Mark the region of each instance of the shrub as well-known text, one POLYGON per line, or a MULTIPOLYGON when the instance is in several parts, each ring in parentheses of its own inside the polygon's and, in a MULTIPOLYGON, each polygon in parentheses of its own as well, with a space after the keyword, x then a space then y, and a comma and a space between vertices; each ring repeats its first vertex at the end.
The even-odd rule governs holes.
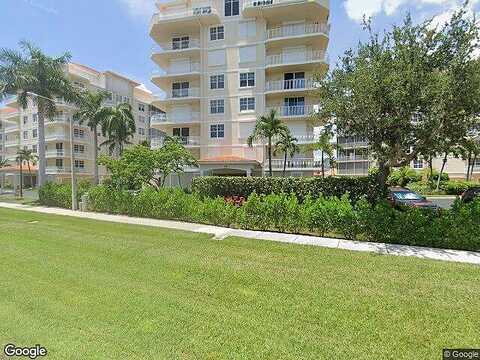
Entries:
POLYGON ((315 177, 306 178, 260 177, 198 177, 193 179, 192 186, 192 191, 197 193, 202 197, 227 197, 238 196, 247 198, 254 192, 258 195, 265 195, 285 193, 288 194, 295 194, 299 202, 303 202, 308 195, 313 198, 324 197, 341 197, 346 193, 350 193, 350 199, 355 202, 364 197, 373 202, 383 197, 383 196, 373 177, 362 177, 358 178, 342 177, 329 177, 325 178, 315 177))
POLYGON ((441 187, 447 194, 452 195, 460 195, 467 190, 472 187, 479 187, 480 183, 476 182, 468 181, 449 181, 441 183, 441 187))
POLYGON ((388 179, 388 184, 391 186, 399 186, 404 187, 410 183, 421 181, 422 175, 413 169, 407 166, 407 167, 400 168, 396 170, 392 171, 388 179))
MULTIPOLYGON (((40 204, 47 206, 59 207, 64 208, 72 208, 72 203, 71 199, 72 195, 71 184, 60 184, 52 182, 48 182, 39 188, 39 200, 40 204)), ((77 202, 81 201, 81 197, 91 188, 91 183, 87 181, 79 181, 77 185, 77 202)))

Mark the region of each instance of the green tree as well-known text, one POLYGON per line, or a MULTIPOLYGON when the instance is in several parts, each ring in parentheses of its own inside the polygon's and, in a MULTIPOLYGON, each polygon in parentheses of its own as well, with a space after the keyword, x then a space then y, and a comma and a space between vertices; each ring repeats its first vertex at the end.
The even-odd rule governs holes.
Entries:
POLYGON ((453 143, 462 138, 479 112, 480 106, 480 73, 477 61, 472 60, 479 38, 475 20, 467 16, 465 7, 455 14, 445 26, 433 29, 430 21, 415 26, 408 15, 404 22, 382 36, 373 32, 367 22, 366 27, 370 35, 367 42, 361 42, 356 50, 348 50, 333 71, 325 79, 320 79, 318 94, 322 105, 318 118, 319 122, 333 119, 339 132, 348 136, 361 136, 368 141, 370 154, 377 163, 379 184, 384 190, 390 169, 406 166, 421 155, 437 152, 438 139, 450 134, 453 143))
POLYGON ((107 146, 111 155, 113 154, 117 157, 122 155, 125 144, 131 144, 130 139, 135 133, 136 129, 135 121, 131 106, 127 103, 123 103, 109 109, 109 113, 101 124, 102 135, 108 139, 101 144, 102 145, 107 146))
POLYGON ((26 109, 30 101, 37 106, 38 114, 38 149, 39 159, 38 182, 40 186, 46 182, 46 172, 45 141, 44 124, 45 118, 52 117, 57 113, 55 103, 52 99, 61 98, 73 103, 78 100, 78 94, 67 77, 65 70, 71 57, 68 52, 59 57, 51 57, 44 54, 42 50, 28 42, 23 41, 19 43, 20 51, 13 50, 4 48, 0 49, 0 99, 12 95, 16 95, 18 102, 22 108, 26 109))
POLYGON ((23 164, 25 161, 27 165, 30 178, 30 182, 32 182, 32 180, 31 165, 35 165, 37 161, 37 156, 32 150, 24 149, 19 149, 17 152, 16 162, 19 164, 20 174, 20 196, 23 197, 23 164))
POLYGON ((284 155, 283 176, 285 177, 286 173, 286 169, 287 159, 288 156, 292 158, 297 153, 301 150, 297 143, 297 139, 291 135, 290 131, 285 131, 280 134, 279 140, 275 144, 274 152, 275 156, 278 152, 285 154, 284 155))
POLYGON ((476 161, 480 158, 480 134, 476 131, 472 131, 464 137, 458 146, 456 150, 456 155, 460 157, 467 162, 467 167, 466 180, 468 181, 472 179, 476 161))
POLYGON ((81 124, 86 123, 92 132, 93 134, 94 162, 95 160, 94 169, 94 183, 99 184, 99 177, 97 160, 98 158, 98 127, 102 125, 111 114, 111 109, 103 105, 104 101, 108 95, 106 92, 92 92, 87 90, 82 93, 79 102, 79 110, 74 115, 74 119, 81 124))
POLYGON ((273 140, 276 136, 280 136, 284 132, 290 131, 288 128, 277 116, 276 110, 272 109, 269 114, 260 116, 257 120, 252 134, 248 137, 247 142, 250 147, 252 147, 254 142, 260 140, 267 140, 267 150, 269 166, 269 175, 273 177, 272 164, 272 157, 273 145, 272 147, 273 140))
POLYGON ((328 157, 330 167, 335 166, 335 146, 331 143, 332 136, 331 132, 323 131, 318 138, 315 143, 306 145, 305 148, 309 151, 320 151, 321 155, 321 164, 322 178, 326 177, 325 176, 325 157, 328 157))

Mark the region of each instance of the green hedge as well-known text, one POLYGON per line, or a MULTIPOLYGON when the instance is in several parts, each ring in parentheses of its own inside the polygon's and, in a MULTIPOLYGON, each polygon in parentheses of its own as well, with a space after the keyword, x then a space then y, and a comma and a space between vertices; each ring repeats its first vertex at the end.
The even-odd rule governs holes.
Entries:
POLYGON ((373 177, 361 177, 357 178, 345 177, 328 177, 324 178, 316 177, 305 178, 283 177, 198 177, 193 179, 191 190, 203 197, 209 197, 242 196, 247 198, 253 193, 261 195, 278 194, 283 193, 294 194, 301 203, 309 196, 315 198, 322 196, 327 197, 341 197, 346 193, 350 193, 350 199, 354 202, 358 201, 360 198, 365 197, 370 201, 375 201, 383 197, 373 177))
POLYGON ((439 213, 421 209, 395 210, 383 201, 373 205, 362 199, 353 205, 347 194, 340 198, 313 197, 307 196, 302 203, 294 194, 282 194, 259 195, 253 192, 241 208, 225 202, 223 198, 200 197, 197 193, 188 194, 178 189, 163 189, 157 192, 149 187, 138 193, 113 191, 105 186, 98 186, 89 190, 89 207, 91 211, 96 211, 150 218, 178 220, 255 230, 283 232, 347 238, 362 241, 370 241, 421 246, 480 251, 480 200, 470 204, 455 203, 452 210, 446 210, 439 213))
MULTIPOLYGON (((71 188, 71 184, 60 184, 49 182, 39 188, 39 200, 42 205, 65 208, 71 208, 71 199, 72 195, 71 188)), ((86 193, 91 186, 90 182, 83 181, 79 181, 77 189, 77 201, 80 201, 82 195, 86 193)))
MULTIPOLYGON (((440 189, 437 193, 436 189, 432 189, 432 185, 432 184, 423 181, 411 183, 406 186, 413 191, 426 195, 435 194, 460 195, 467 190, 472 187, 479 187, 480 183, 471 181, 457 181, 444 181, 440 183, 440 189)), ((435 183, 433 186, 437 187, 435 183)))

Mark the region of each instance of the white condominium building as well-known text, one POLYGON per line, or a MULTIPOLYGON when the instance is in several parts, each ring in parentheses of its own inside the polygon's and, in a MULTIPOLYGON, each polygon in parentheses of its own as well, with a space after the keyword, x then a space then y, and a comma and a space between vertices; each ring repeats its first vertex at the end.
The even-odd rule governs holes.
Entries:
MULTIPOLYGON (((154 15, 151 22, 150 35, 157 44, 151 56, 158 68, 152 75, 152 82, 164 92, 152 103, 166 113, 151 117, 151 126, 173 136, 179 136, 199 161, 199 169, 191 169, 189 177, 200 175, 259 175, 268 169, 265 144, 247 145, 247 137, 252 134, 257 117, 275 109, 279 118, 287 124, 300 145, 314 142, 314 130, 309 121, 310 114, 316 110, 317 102, 312 93, 315 75, 325 73, 328 69, 326 50, 329 42, 329 0, 323 0, 233 0, 189 1, 181 0, 157 4, 159 12, 154 15)), ((312 152, 304 151, 287 160, 287 174, 295 176, 312 175, 318 171, 320 164, 312 152)), ((276 154, 272 164, 275 174, 280 175, 283 170, 283 154, 276 154)))
MULTIPOLYGON (((60 182, 70 179, 70 150, 73 145, 74 155, 74 166, 77 174, 81 177, 92 178, 94 161, 93 154, 93 136, 86 124, 74 123, 74 135, 73 144, 70 141, 70 120, 75 110, 71 105, 67 104, 61 99, 55 99, 58 113, 55 117, 45 120, 46 166, 47 180, 60 182)), ((132 107, 137 129, 135 137, 131 140, 134 144, 147 140, 149 133, 152 95, 139 83, 111 71, 100 72, 83 65, 70 63, 67 70, 68 76, 77 87, 94 91, 105 90, 110 94, 109 99, 105 102, 105 106, 114 106, 120 103, 129 103, 132 107)), ((0 157, 9 161, 9 167, 0 169, 0 180, 11 186, 18 184, 18 173, 19 167, 15 160, 19 149, 30 149, 37 153, 38 147, 38 120, 37 109, 31 102, 25 110, 20 106, 15 98, 11 98, 0 112, 0 157)), ((35 182, 37 168, 33 166, 33 181, 35 182)), ((99 144, 106 140, 100 136, 99 144)), ((105 173, 100 168, 100 174, 105 173)))

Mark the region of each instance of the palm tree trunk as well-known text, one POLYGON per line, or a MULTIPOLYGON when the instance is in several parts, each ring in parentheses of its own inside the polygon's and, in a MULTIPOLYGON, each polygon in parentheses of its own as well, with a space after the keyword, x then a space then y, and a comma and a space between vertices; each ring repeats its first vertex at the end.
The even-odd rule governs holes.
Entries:
POLYGON ((283 173, 283 177, 287 176, 286 175, 286 169, 287 157, 287 153, 285 150, 284 159, 283 173))
POLYGON ((272 139, 270 136, 268 139, 268 150, 269 168, 269 176, 271 177, 273 176, 272 165, 272 139))
POLYGON ((442 162, 442 166, 438 177, 437 182, 436 191, 440 191, 439 190, 441 179, 442 176, 447 162, 448 157, 448 153, 446 152, 445 151, 445 155, 442 162))
POLYGON ((93 142, 94 150, 93 154, 94 160, 94 184, 97 185, 99 184, 99 168, 97 163, 98 157, 98 140, 97 127, 96 125, 93 129, 94 132, 93 137, 93 142))
POLYGON ((325 178, 325 174, 324 161, 324 152, 322 149, 321 156, 321 164, 322 174, 322 178, 325 178))
POLYGON ((467 168, 466 181, 469 181, 470 179, 470 170, 472 159, 472 155, 470 152, 468 156, 467 168))
POLYGON ((32 179, 31 170, 30 163, 31 162, 27 161, 28 171, 29 172, 30 186, 33 187, 32 184, 32 179))
POLYGON ((37 182, 39 187, 45 184, 46 180, 46 166, 45 145, 44 118, 44 110, 41 101, 39 101, 38 108, 38 178, 37 182))
POLYGON ((24 160, 20 159, 20 197, 23 198, 23 161, 24 160))
POLYGON ((473 160, 471 166, 470 179, 473 180, 473 174, 475 166, 476 161, 477 159, 477 155, 474 155, 473 160))

